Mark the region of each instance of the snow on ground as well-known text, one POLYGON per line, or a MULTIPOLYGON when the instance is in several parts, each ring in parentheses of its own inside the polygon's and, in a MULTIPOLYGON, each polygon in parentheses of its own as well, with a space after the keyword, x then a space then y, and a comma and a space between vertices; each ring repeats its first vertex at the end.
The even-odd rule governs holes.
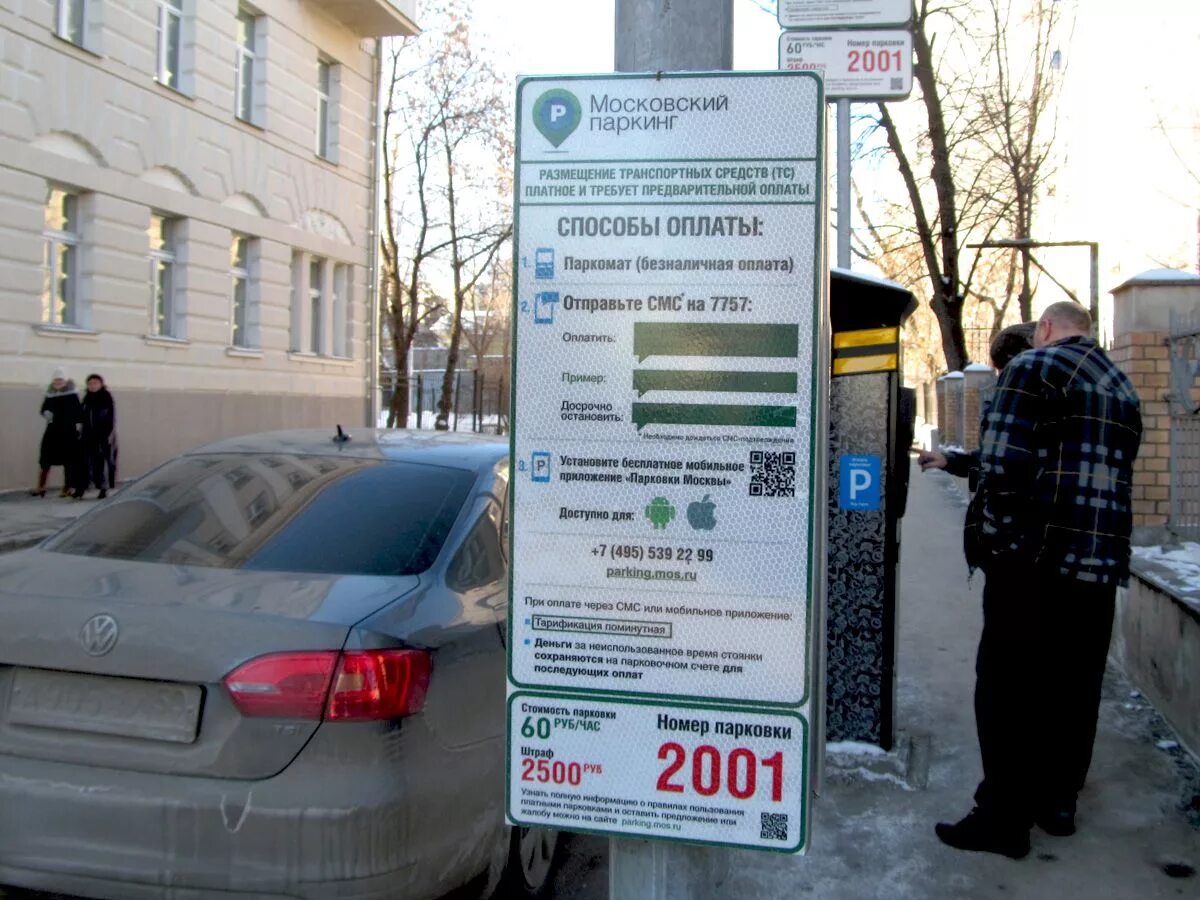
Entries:
POLYGON ((1193 607, 1200 611, 1200 544, 1193 542, 1183 542, 1178 544, 1139 546, 1132 547, 1135 568, 1140 575, 1154 582, 1193 607))

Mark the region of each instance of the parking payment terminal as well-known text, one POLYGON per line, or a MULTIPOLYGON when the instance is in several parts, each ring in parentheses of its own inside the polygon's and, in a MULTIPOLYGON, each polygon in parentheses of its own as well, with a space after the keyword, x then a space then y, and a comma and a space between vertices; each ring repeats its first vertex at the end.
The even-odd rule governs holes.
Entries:
POLYGON ((914 392, 901 386, 900 329, 917 306, 912 293, 895 283, 838 269, 831 271, 830 306, 832 330, 830 402, 829 419, 826 732, 828 741, 859 741, 890 750, 894 741, 896 604, 901 520, 905 506, 915 410, 914 392))

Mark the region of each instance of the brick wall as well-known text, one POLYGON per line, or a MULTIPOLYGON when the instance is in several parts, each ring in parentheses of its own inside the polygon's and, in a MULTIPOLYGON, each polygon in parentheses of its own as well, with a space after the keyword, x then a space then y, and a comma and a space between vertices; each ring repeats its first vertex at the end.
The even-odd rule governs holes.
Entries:
POLYGON ((1169 363, 1165 332, 1143 331, 1116 335, 1110 355, 1134 383, 1142 403, 1143 431, 1142 444, 1134 469, 1133 506, 1135 527, 1164 527, 1167 522, 1170 502, 1169 498, 1170 414, 1165 395, 1168 389, 1169 363))

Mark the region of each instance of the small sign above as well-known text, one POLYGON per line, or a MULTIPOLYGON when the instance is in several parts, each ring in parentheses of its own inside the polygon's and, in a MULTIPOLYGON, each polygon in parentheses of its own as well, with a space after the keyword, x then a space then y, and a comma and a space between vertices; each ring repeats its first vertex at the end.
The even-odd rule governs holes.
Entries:
POLYGON ((906 26, 910 23, 911 9, 910 0, 778 0, 777 15, 780 26, 786 29, 813 29, 859 27, 885 27, 906 26))
POLYGON ((912 91, 912 37, 910 31, 897 29, 876 31, 855 30, 818 33, 814 32, 786 31, 781 33, 779 45, 779 69, 789 71, 812 71, 820 74, 824 80, 827 99, 884 100, 906 98, 912 91))

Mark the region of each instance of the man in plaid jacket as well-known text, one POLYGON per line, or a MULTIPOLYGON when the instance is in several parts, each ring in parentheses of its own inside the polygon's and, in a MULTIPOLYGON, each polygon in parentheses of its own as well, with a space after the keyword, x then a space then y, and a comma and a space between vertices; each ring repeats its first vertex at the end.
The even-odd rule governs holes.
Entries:
POLYGON ((981 426, 980 522, 976 532, 976 556, 985 572, 983 631, 978 652, 975 708, 984 777, 975 794, 976 809, 956 824, 939 823, 936 830, 940 840, 958 849, 991 851, 1019 859, 1029 853, 1029 829, 1035 823, 1050 835, 1065 836, 1075 832, 1076 799, 1090 764, 1117 586, 1127 582, 1132 524, 1132 469, 1141 439, 1139 400, 1131 383, 1090 336, 1092 324, 1087 312, 1072 302, 1051 304, 1037 323, 1033 349, 1018 356, 1004 369, 981 426))

